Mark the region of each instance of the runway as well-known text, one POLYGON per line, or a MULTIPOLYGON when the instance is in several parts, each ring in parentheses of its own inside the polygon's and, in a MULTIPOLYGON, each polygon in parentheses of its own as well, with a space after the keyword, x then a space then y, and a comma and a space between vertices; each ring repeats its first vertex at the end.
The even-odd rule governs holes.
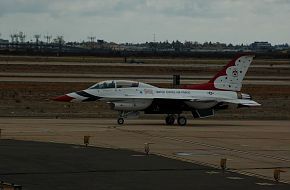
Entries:
MULTIPOLYGON (((175 63, 175 61, 171 59, 166 63, 158 63, 158 59, 155 63, 146 63, 142 64, 136 63, 129 63, 119 62, 109 63, 105 63, 75 62, 59 62, 55 61, 51 62, 34 62, 16 61, 12 61, 8 62, 4 61, 0 61, 0 65, 34 65, 55 66, 59 65, 66 66, 114 66, 135 67, 143 67, 145 66, 150 67, 154 66, 155 67, 182 67, 203 68, 211 67, 216 68, 221 68, 226 64, 227 64, 229 60, 217 60, 220 62, 224 62, 223 64, 217 63, 212 63, 210 62, 215 62, 217 61, 209 60, 195 60, 199 63, 192 63, 184 61, 186 63, 175 63)), ((262 60, 263 64, 260 64, 262 63, 252 65, 251 67, 256 68, 274 68, 289 69, 290 67, 289 62, 288 60, 284 60, 279 63, 272 64, 272 60, 262 60)))
MULTIPOLYGON (((0 77, 23 77, 54 78, 90 78, 95 79, 102 78, 113 79, 124 78, 145 79, 172 79, 172 75, 161 74, 157 75, 151 75, 129 74, 88 74, 80 73, 82 74, 70 73, 26 73, 28 72, 22 73, 0 72, 0 77)), ((249 80, 266 80, 264 79, 271 80, 290 80, 290 76, 282 76, 277 75, 273 76, 246 76, 245 78, 249 80)), ((196 76, 188 75, 184 75, 183 74, 182 79, 209 79, 213 77, 212 75, 194 75, 196 76)))
MULTIPOLYGON (((223 64, 218 64, 209 60, 197 60, 193 62, 186 60, 183 62, 176 62, 176 60, 169 59, 167 64, 167 61, 160 63, 156 59, 155 62, 143 64, 117 63, 91 63, 69 62, 30 62, 20 61, 10 62, 0 61, 0 82, 49 82, 62 83, 60 82, 73 83, 82 82, 93 83, 104 80, 115 80, 119 79, 132 80, 136 80, 148 83, 172 83, 172 75, 177 74, 181 75, 181 84, 194 84, 206 82, 211 78, 227 63, 227 60, 217 60, 223 64)), ((289 70, 290 66, 288 61, 266 60, 259 60, 259 64, 252 64, 244 81, 244 84, 263 85, 270 86, 277 85, 290 86, 289 70)))
POLYGON ((256 176, 260 178, 273 179, 273 169, 280 168, 286 172, 282 173, 281 180, 286 183, 290 183, 290 170, 289 166, 290 162, 290 125, 289 121, 263 121, 215 120, 192 120, 187 127, 171 126, 165 126, 163 120, 127 120, 125 125, 121 127, 115 124, 116 120, 108 119, 22 119, 1 118, 0 127, 2 130, 2 138, 9 139, 49 142, 65 143, 78 145, 83 144, 83 136, 87 135, 91 136, 90 141, 90 145, 96 147, 131 150, 136 151, 140 153, 144 152, 144 143, 152 143, 149 150, 152 154, 209 167, 217 169, 221 158, 226 158, 229 170, 237 173, 256 176))
MULTIPOLYGON (((6 73, 0 72, 0 82, 64 82, 71 83, 86 82, 95 83, 99 81, 108 80, 136 80, 147 83, 172 83, 172 75, 150 75, 120 74, 116 75, 108 74, 82 74, 52 73, 6 73)), ((290 85, 290 76, 248 76, 243 82, 244 84, 263 85, 290 85)), ((181 81, 182 83, 187 84, 197 84, 207 82, 212 76, 205 75, 197 76, 193 76, 183 75, 181 81)))

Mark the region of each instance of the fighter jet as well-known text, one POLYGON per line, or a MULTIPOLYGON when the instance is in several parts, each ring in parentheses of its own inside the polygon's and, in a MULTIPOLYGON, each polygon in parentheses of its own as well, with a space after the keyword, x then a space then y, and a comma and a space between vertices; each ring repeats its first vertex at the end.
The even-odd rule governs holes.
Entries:
POLYGON ((240 54, 232 60, 207 83, 196 85, 185 85, 175 89, 161 88, 148 84, 142 82, 125 80, 113 80, 100 82, 92 86, 87 89, 67 94, 54 98, 55 101, 70 102, 86 102, 103 101, 109 104, 112 110, 119 111, 119 116, 117 120, 118 124, 122 125, 125 118, 139 116, 140 112, 147 114, 166 114, 165 123, 168 125, 174 125, 176 119, 179 126, 184 126, 188 123, 184 113, 188 111, 192 113, 193 118, 203 118, 213 116, 216 111, 231 108, 251 107, 262 105, 252 100, 250 95, 241 92, 242 82, 249 67, 253 60, 254 54, 240 54))

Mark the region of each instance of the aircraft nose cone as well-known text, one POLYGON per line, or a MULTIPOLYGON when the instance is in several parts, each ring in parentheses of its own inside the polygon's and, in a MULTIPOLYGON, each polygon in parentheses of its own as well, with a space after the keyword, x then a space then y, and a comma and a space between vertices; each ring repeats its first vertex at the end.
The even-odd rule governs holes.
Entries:
POLYGON ((69 102, 74 99, 74 98, 67 95, 61 95, 63 96, 59 96, 51 99, 55 101, 65 102, 69 102))

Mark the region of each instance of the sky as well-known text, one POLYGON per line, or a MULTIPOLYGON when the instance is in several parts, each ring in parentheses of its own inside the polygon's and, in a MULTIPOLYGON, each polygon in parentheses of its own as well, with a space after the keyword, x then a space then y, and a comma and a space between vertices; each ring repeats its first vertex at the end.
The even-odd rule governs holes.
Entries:
POLYGON ((197 41, 201 43, 208 41, 238 44, 249 44, 255 41, 268 41, 273 44, 290 43, 290 0, 0 0, 0 28, 1 38, 9 39, 10 34, 22 31, 27 35, 27 39, 33 39, 33 34, 41 34, 42 38, 47 34, 52 36, 63 35, 66 41, 79 41, 88 40, 88 36, 96 36, 96 38, 119 43, 129 42, 130 43, 149 42, 154 40, 154 33, 156 41, 171 41, 176 40, 183 41, 197 41))

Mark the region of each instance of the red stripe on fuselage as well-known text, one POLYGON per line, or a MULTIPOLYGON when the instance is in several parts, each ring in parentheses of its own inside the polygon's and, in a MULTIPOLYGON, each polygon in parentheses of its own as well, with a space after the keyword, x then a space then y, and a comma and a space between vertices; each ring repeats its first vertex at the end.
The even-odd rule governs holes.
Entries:
POLYGON ((58 96, 58 97, 51 99, 55 101, 65 102, 69 102, 74 99, 76 99, 67 95, 61 95, 63 96, 58 96))
POLYGON ((185 89, 196 90, 219 90, 215 88, 213 83, 205 83, 203 84, 189 85, 185 85, 181 86, 181 89, 185 89))

